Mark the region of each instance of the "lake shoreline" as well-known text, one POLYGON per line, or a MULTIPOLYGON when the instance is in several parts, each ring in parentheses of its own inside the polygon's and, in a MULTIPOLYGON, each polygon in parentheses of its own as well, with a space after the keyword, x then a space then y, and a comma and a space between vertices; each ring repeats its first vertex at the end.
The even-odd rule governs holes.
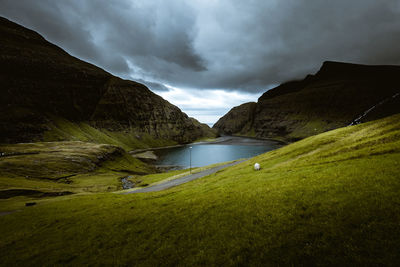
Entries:
MULTIPOLYGON (((272 139, 267 139, 252 137, 244 136, 240 136, 234 135, 236 136, 222 136, 215 139, 217 140, 209 141, 202 141, 184 144, 180 144, 168 146, 139 149, 132 150, 128 152, 129 154, 133 155, 138 154, 144 152, 165 149, 182 147, 190 145, 197 145, 201 144, 202 145, 214 144, 235 145, 243 145, 243 142, 241 142, 237 139, 245 139, 256 140, 260 142, 258 143, 266 143, 266 142, 282 144, 280 145, 284 146, 290 144, 288 143, 280 140, 272 139)), ((246 144, 249 145, 256 145, 254 144, 246 144)))
POLYGON ((212 164, 246 158, 251 158, 269 151, 277 149, 285 145, 284 144, 275 140, 268 140, 262 139, 232 136, 223 136, 214 141, 208 141, 189 144, 154 150, 152 151, 157 155, 158 159, 153 161, 153 165, 167 165, 187 167, 200 167, 212 164))
POLYGON ((289 144, 280 140, 271 139, 267 139, 252 137, 244 136, 240 136, 234 135, 236 136, 222 136, 213 141, 209 141, 193 143, 194 145, 199 144, 208 144, 213 145, 213 144, 234 145, 256 145, 273 144, 273 143, 282 145, 283 146, 289 144), (247 141, 244 140, 249 140, 247 141))
MULTIPOLYGON (((227 148, 219 148, 222 149, 227 149, 230 151, 223 154, 217 159, 215 159, 216 151, 212 152, 209 156, 214 157, 214 161, 210 161, 206 165, 237 159, 235 158, 226 158, 222 161, 226 154, 232 152, 227 147, 243 147, 238 150, 252 150, 254 146, 256 150, 262 147, 270 147, 264 152, 253 154, 243 154, 239 158, 250 158, 255 156, 287 145, 287 143, 271 139, 263 139, 251 137, 233 136, 221 136, 215 140, 209 141, 205 141, 161 147, 141 149, 135 150, 128 152, 134 157, 142 161, 155 167, 158 171, 163 172, 170 170, 175 170, 189 168, 190 164, 185 159, 185 163, 177 162, 172 159, 176 157, 176 155, 164 155, 165 151, 169 151, 193 148, 194 153, 193 157, 196 158, 196 151, 201 147, 216 146, 221 146, 227 148), (168 158, 167 162, 163 161, 168 158)), ((201 168, 202 165, 196 166, 201 168)))

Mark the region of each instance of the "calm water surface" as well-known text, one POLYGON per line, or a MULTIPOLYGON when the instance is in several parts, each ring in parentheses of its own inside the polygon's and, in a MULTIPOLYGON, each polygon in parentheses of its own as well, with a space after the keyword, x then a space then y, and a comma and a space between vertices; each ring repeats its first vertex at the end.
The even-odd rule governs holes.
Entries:
POLYGON ((217 142, 207 143, 200 143, 172 148, 161 149, 154 151, 159 158, 154 164, 164 166, 178 166, 182 168, 190 167, 190 158, 191 156, 191 163, 192 167, 200 167, 212 164, 239 159, 244 158, 249 158, 280 147, 284 144, 275 141, 254 139, 250 138, 234 137, 220 137, 217 142))

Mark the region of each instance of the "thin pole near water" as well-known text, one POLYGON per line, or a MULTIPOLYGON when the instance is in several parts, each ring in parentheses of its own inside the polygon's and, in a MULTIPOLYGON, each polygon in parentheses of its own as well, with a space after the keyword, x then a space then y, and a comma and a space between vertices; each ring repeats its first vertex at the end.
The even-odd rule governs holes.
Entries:
POLYGON ((191 163, 192 159, 191 155, 192 147, 189 147, 190 155, 190 175, 191 173, 191 163))

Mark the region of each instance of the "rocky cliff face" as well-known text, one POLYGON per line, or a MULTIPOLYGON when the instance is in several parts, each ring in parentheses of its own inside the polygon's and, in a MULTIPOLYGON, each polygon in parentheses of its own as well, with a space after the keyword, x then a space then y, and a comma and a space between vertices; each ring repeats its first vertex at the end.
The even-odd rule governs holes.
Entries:
POLYGON ((50 126, 54 118, 62 118, 74 123, 84 122, 99 130, 109 132, 117 132, 138 137, 145 135, 157 139, 170 140, 181 143, 193 141, 202 137, 215 135, 211 129, 205 129, 198 123, 192 120, 178 108, 150 91, 144 85, 131 81, 126 81, 114 76, 95 66, 71 56, 60 48, 48 42, 37 33, 11 22, 4 18, 0 18, 0 88, 1 92, 0 105, 0 143, 36 141, 42 140, 48 131, 52 130, 50 126))
POLYGON ((258 100, 253 109, 249 109, 246 104, 232 109, 213 126, 221 133, 246 135, 264 138, 274 138, 292 141, 333 129, 351 124, 356 118, 362 117, 358 122, 373 120, 400 112, 400 96, 396 94, 400 92, 400 66, 369 66, 335 62, 325 62, 319 72, 314 75, 308 75, 304 80, 285 83, 264 93, 258 100), (252 118, 250 126, 237 127, 237 121, 243 121, 243 117, 252 118), (368 110, 366 115, 362 116, 368 110))
POLYGON ((233 108, 224 116, 220 119, 214 124, 213 128, 218 129, 221 133, 230 135, 233 134, 245 135, 251 132, 254 120, 254 116, 257 105, 255 102, 249 102, 233 108))

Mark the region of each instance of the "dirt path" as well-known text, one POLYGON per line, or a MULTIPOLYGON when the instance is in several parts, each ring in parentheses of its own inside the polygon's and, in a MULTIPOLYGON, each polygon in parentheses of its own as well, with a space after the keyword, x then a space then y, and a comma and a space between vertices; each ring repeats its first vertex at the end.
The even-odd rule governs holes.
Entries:
POLYGON ((187 182, 206 176, 214 173, 218 171, 227 167, 233 166, 243 162, 247 160, 247 159, 243 160, 242 160, 215 167, 196 173, 185 176, 177 179, 171 180, 166 182, 143 188, 142 188, 132 191, 120 193, 123 194, 142 193, 159 191, 167 189, 187 182))

